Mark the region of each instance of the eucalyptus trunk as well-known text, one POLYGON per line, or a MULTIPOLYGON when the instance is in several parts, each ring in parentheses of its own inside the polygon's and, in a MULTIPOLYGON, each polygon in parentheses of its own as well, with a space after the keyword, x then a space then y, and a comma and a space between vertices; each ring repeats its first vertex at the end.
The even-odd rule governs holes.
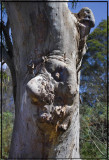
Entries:
POLYGON ((86 8, 82 9, 78 14, 72 14, 68 8, 67 2, 49 2, 5 2, 6 7, 12 31, 13 43, 13 56, 15 73, 13 79, 16 79, 16 84, 15 115, 15 119, 12 140, 9 158, 37 158, 41 159, 54 158, 80 158, 79 151, 79 131, 80 127, 79 120, 79 85, 81 60, 86 50, 86 38, 90 30, 90 28, 94 26, 94 18, 90 9, 86 8))

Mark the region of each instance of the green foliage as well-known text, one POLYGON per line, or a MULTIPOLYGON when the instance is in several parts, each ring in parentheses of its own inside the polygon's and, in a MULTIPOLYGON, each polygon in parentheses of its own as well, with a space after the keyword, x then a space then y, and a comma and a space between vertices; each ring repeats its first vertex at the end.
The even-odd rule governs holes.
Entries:
POLYGON ((10 71, 7 71, 10 69, 6 68, 8 69, 3 69, 2 67, 2 72, 0 72, 0 81, 2 77, 2 83, 0 83, 0 87, 2 84, 2 90, 3 94, 9 91, 6 90, 8 89, 11 84, 12 86, 11 82, 12 84, 11 74, 10 76, 10 71), (1 76, 1 74, 2 74, 2 75, 1 76))
POLYGON ((97 160, 101 160, 101 158, 105 158, 107 154, 107 71, 107 21, 103 20, 98 26, 89 36, 87 41, 88 49, 88 50, 83 60, 83 65, 81 73, 81 94, 82 102, 83 102, 80 107, 80 113, 81 117, 80 121, 81 121, 80 142, 80 150, 81 158, 97 158, 97 160))
MULTIPOLYGON (((3 112, 2 117, 2 154, 3 158, 2 156, 3 159, 8 158, 9 151, 10 147, 11 139, 13 127, 13 114, 10 112, 3 112)), ((1 118, 1 113, 0 115, 0 120, 1 118)), ((0 133, 1 134, 1 131, 0 133)), ((0 136, 1 138, 1 135, 0 136)))
POLYGON ((85 97, 86 104, 87 103, 90 105, 89 99, 91 101, 95 100, 96 101, 98 97, 99 101, 101 101, 106 102, 107 94, 107 88, 106 90, 107 85, 105 84, 107 84, 106 80, 107 80, 107 43, 107 21, 105 20, 103 20, 98 26, 89 36, 87 41, 88 49, 88 50, 83 60, 83 65, 81 73, 81 87, 86 89, 82 94, 83 102, 85 97))
POLYGON ((2 13, 5 8, 3 1, 2 4, 2 13))
POLYGON ((100 158, 104 158, 106 157, 107 149, 107 145, 106 147, 107 141, 107 135, 106 120, 107 108, 105 103, 103 103, 97 102, 94 108, 87 105, 81 106, 80 112, 81 110, 81 121, 80 142, 80 153, 82 158, 96 158, 94 157, 100 158))
MULTIPOLYGON (((2 79, 4 82, 7 78, 7 74, 3 69, 2 74, 2 79)), ((1 77, 1 71, 0 73, 0 79, 1 77)))
MULTIPOLYGON (((5 68, 7 69, 3 69, 0 73, 0 80, 1 78, 1 73, 2 73, 2 84, 0 83, 2 86, 2 112, 3 110, 2 119, 2 153, 3 159, 8 158, 8 157, 10 146, 11 139, 13 127, 14 116, 13 112, 14 114, 14 109, 12 101, 12 81, 10 73, 9 68, 5 68)), ((1 119, 1 113, 0 115, 0 121, 1 119)), ((1 137, 1 131, 0 133, 0 139, 1 137)), ((1 149, 0 151, 0 156, 1 154, 1 149)), ((1 144, 1 139, 0 142, 1 144)))

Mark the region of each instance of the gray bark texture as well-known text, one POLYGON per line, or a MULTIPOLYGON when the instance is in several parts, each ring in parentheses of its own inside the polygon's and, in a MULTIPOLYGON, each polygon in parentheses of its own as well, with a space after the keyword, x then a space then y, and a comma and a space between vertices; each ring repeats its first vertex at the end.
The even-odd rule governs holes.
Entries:
POLYGON ((79 87, 80 71, 81 61, 86 49, 86 38, 90 30, 90 28, 94 26, 94 18, 93 14, 89 8, 84 8, 77 14, 72 14, 68 8, 67 2, 46 2, 5 2, 6 7, 12 31, 13 41, 13 55, 16 79, 16 85, 15 118, 12 140, 9 158, 21 158, 25 159, 36 158, 42 159, 63 158, 80 158, 79 151, 79 87))

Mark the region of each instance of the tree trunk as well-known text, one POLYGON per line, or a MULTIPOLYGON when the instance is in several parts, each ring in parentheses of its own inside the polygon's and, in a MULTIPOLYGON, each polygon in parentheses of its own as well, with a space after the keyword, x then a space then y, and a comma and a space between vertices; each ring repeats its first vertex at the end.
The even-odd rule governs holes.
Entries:
POLYGON ((5 2, 5 4, 9 18, 12 31, 13 43, 14 63, 16 75, 16 88, 15 119, 12 140, 9 158, 40 158, 38 159, 46 158, 79 158, 79 110, 79 67, 81 63, 82 56, 86 47, 85 42, 87 34, 82 35, 81 32, 82 28, 79 22, 86 27, 92 27, 80 21, 81 17, 79 14, 72 14, 69 10, 66 2, 18 2, 5 2))

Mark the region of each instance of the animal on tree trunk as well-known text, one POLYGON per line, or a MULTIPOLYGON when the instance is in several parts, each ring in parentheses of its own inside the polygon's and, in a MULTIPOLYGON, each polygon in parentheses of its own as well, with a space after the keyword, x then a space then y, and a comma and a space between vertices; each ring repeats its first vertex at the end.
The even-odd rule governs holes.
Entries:
POLYGON ((16 109, 13 133, 9 158, 22 158, 26 159, 33 158, 45 159, 52 158, 75 158, 80 158, 79 151, 79 90, 80 68, 83 56, 86 51, 86 39, 92 27, 94 27, 95 20, 92 12, 88 7, 84 8, 77 14, 71 13, 68 8, 67 2, 58 2, 56 3, 51 1, 39 2, 32 2, 4 2, 9 19, 13 38, 13 65, 16 77, 16 98, 15 103, 16 109))

